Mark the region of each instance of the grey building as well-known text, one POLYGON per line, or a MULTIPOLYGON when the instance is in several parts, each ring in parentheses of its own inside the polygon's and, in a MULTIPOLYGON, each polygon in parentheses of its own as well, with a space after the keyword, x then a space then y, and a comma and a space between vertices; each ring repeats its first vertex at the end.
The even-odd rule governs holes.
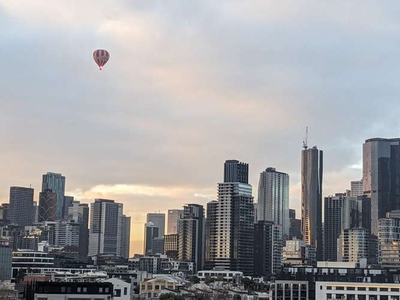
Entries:
POLYGON ((385 217, 386 213, 392 210, 400 209, 400 138, 393 139, 377 138, 373 138, 365 141, 363 145, 363 192, 371 198, 371 233, 378 236, 378 220, 385 217))
POLYGON ((9 220, 9 203, 4 203, 0 205, 0 222, 4 223, 3 224, 8 222, 9 220))
POLYGON ((177 234, 178 226, 178 221, 183 211, 182 209, 170 209, 168 210, 167 233, 168 235, 173 234, 177 234))
POLYGON ((179 254, 178 245, 178 234, 169 234, 164 236, 164 254, 167 255, 168 258, 177 259, 178 259, 178 252, 179 254))
POLYGON ((147 216, 147 223, 150 222, 154 224, 154 226, 159 228, 159 233, 158 231, 159 237, 163 237, 165 234, 165 213, 148 213, 147 216))
POLYGON ((338 193, 332 196, 325 197, 324 202, 324 261, 337 261, 337 241, 342 231, 342 209, 344 201, 346 195, 342 193, 338 193))
POLYGON ((118 255, 125 258, 129 258, 130 246, 130 235, 131 221, 131 217, 128 217, 124 215, 120 216, 119 232, 120 243, 118 244, 119 248, 117 251, 118 255))
POLYGON ((89 256, 94 256, 100 254, 114 254, 118 256, 122 256, 121 249, 122 249, 121 245, 123 234, 121 231, 121 219, 123 216, 123 206, 121 203, 117 203, 113 200, 103 199, 95 199, 95 202, 91 203, 91 208, 90 213, 91 213, 89 241, 89 256))
POLYGON ((63 207, 63 213, 62 217, 65 219, 69 219, 68 218, 69 207, 71 207, 74 200, 74 197, 72 196, 64 196, 63 207))
POLYGON ((358 180, 360 181, 351 181, 351 185, 350 196, 356 197, 357 196, 362 196, 364 194, 363 191, 363 184, 362 180, 358 180))
POLYGON ((74 221, 79 224, 79 257, 85 257, 88 255, 89 235, 89 208, 88 204, 84 204, 77 201, 73 201, 71 206, 68 209, 68 218, 74 221))
POLYGON ((27 226, 31 226, 34 222, 35 218, 34 199, 34 189, 30 188, 22 187, 16 187, 14 186, 10 188, 9 209, 8 214, 8 218, 12 224, 16 224, 22 226, 22 227, 27 226))
MULTIPOLYGON (((160 249, 156 247, 154 247, 154 239, 159 237, 159 227, 157 227, 151 222, 147 222, 144 227, 144 255, 146 256, 158 254, 157 253, 160 249)), ((160 254, 164 252, 159 253, 160 254)))
POLYGON ((79 223, 78 223, 73 220, 57 220, 55 223, 54 230, 55 242, 55 246, 61 247, 70 246, 79 247, 79 243, 80 239, 79 235, 80 231, 80 227, 79 223))
POLYGON ((237 160, 226 160, 224 166, 224 182, 238 182, 248 184, 248 179, 249 165, 246 163, 240 162, 237 160))
POLYGON ((316 254, 319 261, 323 259, 323 249, 322 208, 322 192, 323 170, 323 152, 315 147, 309 148, 305 147, 302 151, 301 170, 301 184, 302 188, 301 191, 302 213, 302 232, 303 238, 308 245, 312 245, 316 247, 316 254))
MULTIPOLYGON (((210 222, 208 231, 215 233, 210 235, 208 259, 207 268, 213 267, 221 269, 236 271, 241 271, 246 275, 250 275, 253 273, 254 229, 254 215, 252 189, 251 185, 244 182, 248 182, 248 178, 242 174, 247 174, 248 170, 248 164, 238 163, 234 163, 242 168, 246 171, 234 172, 235 167, 229 168, 225 168, 229 174, 224 174, 224 179, 229 180, 234 179, 231 174, 241 174, 235 177, 243 182, 225 182, 218 184, 218 201, 216 207, 216 217, 215 223, 210 222)), ((232 164, 231 160, 224 164, 232 164)))
POLYGON ((46 191, 44 190, 51 189, 57 195, 56 200, 57 198, 57 202, 56 207, 57 205, 56 214, 56 218, 59 219, 63 217, 64 202, 65 190, 65 177, 61 175, 63 174, 49 172, 45 174, 44 173, 42 180, 42 192, 46 191))
POLYGON ((0 239, 0 282, 2 281, 11 280, 12 276, 12 253, 13 249, 12 244, 9 240, 4 239, 0 239))
POLYGON ((39 193, 39 201, 38 218, 38 222, 51 221, 55 221, 57 218, 57 194, 50 189, 45 189, 45 190, 39 193))
POLYGON ((214 267, 212 263, 213 262, 211 258, 213 257, 211 254, 211 249, 217 249, 215 244, 217 241, 217 226, 216 228, 217 220, 217 213, 218 201, 213 200, 207 203, 206 217, 205 236, 205 265, 206 269, 211 269, 214 267))
POLYGON ((254 233, 254 272, 253 276, 261 277, 264 276, 269 277, 273 274, 279 270, 282 265, 282 249, 283 245, 282 234, 282 226, 277 225, 270 221, 259 221, 255 224, 254 233))
POLYGON ((289 220, 290 224, 289 233, 289 239, 291 239, 295 238, 300 239, 302 238, 301 231, 301 219, 296 219, 296 210, 294 209, 289 209, 289 220))
POLYGON ((276 168, 268 168, 260 174, 258 189, 258 215, 257 220, 260 221, 262 220, 271 221, 282 227, 283 235, 286 239, 289 235, 290 222, 289 219, 289 175, 285 173, 276 171, 276 168))
POLYGON ((184 206, 184 210, 182 215, 178 222, 178 259, 181 261, 191 261, 195 263, 195 270, 202 270, 204 266, 204 256, 205 234, 205 221, 204 208, 202 205, 194 204, 189 204, 184 206))

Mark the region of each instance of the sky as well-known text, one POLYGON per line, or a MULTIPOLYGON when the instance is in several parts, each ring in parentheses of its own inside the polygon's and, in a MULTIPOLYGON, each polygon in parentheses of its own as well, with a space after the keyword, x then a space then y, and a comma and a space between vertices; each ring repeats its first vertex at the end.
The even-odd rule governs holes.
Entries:
POLYGON ((161 212, 190 203, 205 204, 216 197, 217 185, 223 179, 223 164, 226 159, 237 159, 250 164, 250 179, 256 200, 259 174, 269 166, 290 175, 290 206, 300 210, 300 158, 306 125, 309 129, 308 144, 324 150, 324 196, 349 189, 351 180, 361 180, 362 142, 370 137, 400 137, 400 58, 400 1, 322 1, 222 0, 218 1, 136 0, 34 0, 0 0, 0 202, 8 202, 9 186, 33 186, 37 201, 41 186, 41 175, 49 171, 66 175, 66 192, 80 201, 90 203, 96 198, 112 199, 124 203, 124 213, 132 218, 131 253, 141 253, 143 249, 143 230, 146 212, 161 212), (100 72, 92 58, 92 52, 99 48, 108 49, 111 59, 100 72))

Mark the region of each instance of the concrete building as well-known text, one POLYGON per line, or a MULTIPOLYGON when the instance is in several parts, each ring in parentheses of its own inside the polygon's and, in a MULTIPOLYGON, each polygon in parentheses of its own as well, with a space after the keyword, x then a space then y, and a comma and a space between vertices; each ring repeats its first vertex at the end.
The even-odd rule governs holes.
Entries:
POLYGON ((179 251, 178 246, 178 234, 169 234, 164 236, 164 253, 167 257, 175 259, 178 259, 178 255, 179 251))
POLYGON ((365 141, 363 145, 363 191, 371 200, 371 233, 378 236, 378 220, 385 217, 386 213, 400 208, 400 139, 371 138, 365 141))
POLYGON ((211 246, 212 243, 216 243, 217 241, 217 226, 216 228, 217 220, 217 213, 218 201, 214 200, 211 201, 207 203, 207 208, 206 212, 207 216, 206 218, 205 239, 205 260, 206 268, 208 269, 212 269, 213 267, 211 257, 213 257, 211 254, 211 249, 215 249, 216 245, 211 246))
POLYGON ((69 208, 73 205, 74 199, 74 197, 72 196, 64 196, 63 207, 63 212, 62 216, 64 219, 68 219, 69 212, 69 208))
MULTIPOLYGON (((209 247, 209 261, 206 268, 215 268, 223 270, 242 271, 246 275, 251 275, 253 271, 254 220, 253 205, 252 188, 250 184, 239 182, 225 182, 218 184, 218 202, 216 208, 216 218, 215 223, 210 222, 209 227, 210 236, 209 247)), ((241 180, 248 181, 243 178, 241 174, 241 180)), ((232 161, 226 162, 230 165, 232 161)), ((226 175, 225 178, 232 177, 226 175)), ((236 168, 230 166, 233 170, 236 168)), ((244 164, 237 163, 241 166, 244 164)), ((241 170, 240 174, 244 173, 241 170)))
POLYGON ((113 299, 114 292, 112 283, 104 282, 97 282, 93 283, 85 282, 37 282, 36 286, 35 295, 35 300, 47 299, 56 300, 74 299, 78 300, 85 299, 108 300, 113 299))
POLYGON ((91 203, 91 222, 89 240, 89 256, 93 256, 104 253, 117 255, 123 257, 126 251, 122 251, 123 247, 120 243, 124 243, 123 239, 127 239, 127 233, 122 231, 123 226, 121 225, 124 217, 123 212, 123 205, 120 203, 115 203, 114 200, 100 199, 95 199, 95 203, 91 203))
POLYGON ((38 222, 53 221, 57 220, 57 194, 50 189, 45 189, 45 190, 39 193, 39 201, 38 218, 38 222))
POLYGON ((224 164, 224 182, 238 182, 246 184, 248 184, 248 180, 249 166, 247 163, 241 162, 237 160, 226 160, 224 164))
POLYGON ((259 277, 266 276, 268 277, 277 272, 281 268, 282 264, 282 246, 283 242, 282 237, 282 226, 275 224, 271 221, 259 221, 255 224, 254 233, 254 240, 256 241, 254 244, 254 271, 253 276, 259 277))
POLYGON ((113 287, 114 294, 113 300, 131 300, 133 297, 132 284, 118 278, 110 278, 103 281, 104 282, 111 283, 113 287))
POLYGON ((34 222, 35 217, 34 202, 34 189, 30 188, 22 187, 16 187, 14 186, 10 188, 9 208, 8 213, 8 219, 12 224, 16 224, 22 226, 31 226, 34 222))
POLYGON ((290 225, 289 218, 289 175, 285 173, 279 172, 274 168, 268 168, 260 174, 258 189, 258 216, 257 220, 271 221, 282 227, 282 232, 285 239, 289 236, 289 229, 290 225))
POLYGON ((173 234, 177 234, 178 226, 178 221, 183 211, 182 209, 170 209, 168 210, 167 233, 168 235, 173 234))
POLYGON ((296 210, 294 209, 289 209, 289 220, 290 224, 289 233, 289 239, 294 239, 292 238, 300 239, 302 238, 301 231, 301 219, 296 219, 296 210))
POLYGON ((68 218, 79 224, 79 257, 85 257, 88 255, 89 235, 89 228, 88 224, 89 218, 89 208, 88 204, 84 204, 77 201, 73 201, 71 206, 68 209, 68 218))
POLYGON ((149 299, 159 298, 160 294, 163 289, 167 288, 171 290, 176 290, 184 286, 184 282, 180 278, 166 275, 154 275, 154 277, 150 279, 146 279, 140 283, 140 296, 149 299))
POLYGON ((54 234, 55 232, 55 246, 62 247, 69 246, 73 246, 79 248, 80 235, 80 225, 72 220, 70 221, 61 220, 57 220, 55 223, 54 234))
POLYGON ((350 196, 354 197, 361 196, 364 194, 363 191, 363 181, 361 180, 357 181, 351 181, 351 185, 350 196))
POLYGON ((294 239, 292 240, 287 240, 284 248, 283 249, 283 253, 282 257, 283 261, 283 265, 305 265, 312 266, 316 264, 316 254, 315 247, 311 245, 306 244, 304 240, 294 239))
POLYGON ((165 233, 165 213, 148 213, 147 216, 147 221, 145 222, 149 223, 150 222, 154 224, 154 226, 159 228, 158 235, 159 233, 159 237, 164 237, 165 233))
POLYGON ((302 211, 302 232, 303 238, 308 245, 316 246, 316 254, 317 260, 323 260, 323 239, 322 216, 322 192, 323 170, 323 152, 315 147, 308 149, 306 145, 302 151, 301 168, 301 183, 302 187, 301 191, 302 211))
MULTIPOLYGON (((391 267, 400 267, 400 219, 388 218, 380 218, 379 221, 379 226, 378 237, 380 245, 380 261, 382 266, 391 267)), ((386 214, 390 216, 390 213, 386 214)))
MULTIPOLYGON (((153 244, 155 238, 159 237, 159 227, 157 227, 151 222, 147 222, 144 227, 144 234, 145 232, 144 239, 144 252, 143 252, 145 256, 149 256, 152 255, 157 254, 157 250, 154 246, 153 244)), ((158 254, 162 254, 163 253, 158 253, 158 254)))
POLYGON ((56 203, 56 219, 58 218, 59 219, 63 217, 64 202, 65 190, 65 178, 62 174, 49 172, 45 174, 44 173, 42 180, 42 192, 44 192, 49 189, 57 195, 56 198, 57 202, 56 203))
POLYGON ((195 263, 195 270, 203 269, 204 265, 204 256, 205 234, 205 225, 204 206, 197 204, 189 204, 184 206, 184 209, 183 213, 178 221, 178 260, 183 261, 191 261, 195 263))
POLYGON ((367 261, 369 258, 369 250, 370 236, 368 230, 363 228, 355 228, 351 229, 345 229, 338 239, 338 261, 347 262, 354 262, 359 263, 363 260, 367 261))
POLYGON ((10 241, 6 239, 0 239, 0 282, 2 281, 11 280, 12 270, 12 245, 10 241))

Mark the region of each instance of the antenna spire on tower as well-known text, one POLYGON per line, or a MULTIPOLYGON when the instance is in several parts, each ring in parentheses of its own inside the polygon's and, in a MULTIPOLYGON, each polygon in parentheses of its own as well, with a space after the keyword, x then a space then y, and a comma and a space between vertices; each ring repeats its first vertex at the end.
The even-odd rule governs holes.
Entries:
POLYGON ((308 149, 308 126, 306 126, 306 131, 305 136, 303 142, 303 147, 305 150, 308 149))

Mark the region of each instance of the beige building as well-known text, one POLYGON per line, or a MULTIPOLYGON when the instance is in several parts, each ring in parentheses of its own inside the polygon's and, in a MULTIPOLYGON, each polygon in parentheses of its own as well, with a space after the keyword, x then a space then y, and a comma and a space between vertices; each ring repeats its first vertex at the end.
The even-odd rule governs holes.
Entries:
POLYGON ((183 281, 179 278, 171 276, 165 275, 154 275, 154 277, 150 279, 146 279, 140 283, 140 295, 146 298, 158 298, 162 290, 168 289, 172 290, 176 290, 183 286, 183 281))

